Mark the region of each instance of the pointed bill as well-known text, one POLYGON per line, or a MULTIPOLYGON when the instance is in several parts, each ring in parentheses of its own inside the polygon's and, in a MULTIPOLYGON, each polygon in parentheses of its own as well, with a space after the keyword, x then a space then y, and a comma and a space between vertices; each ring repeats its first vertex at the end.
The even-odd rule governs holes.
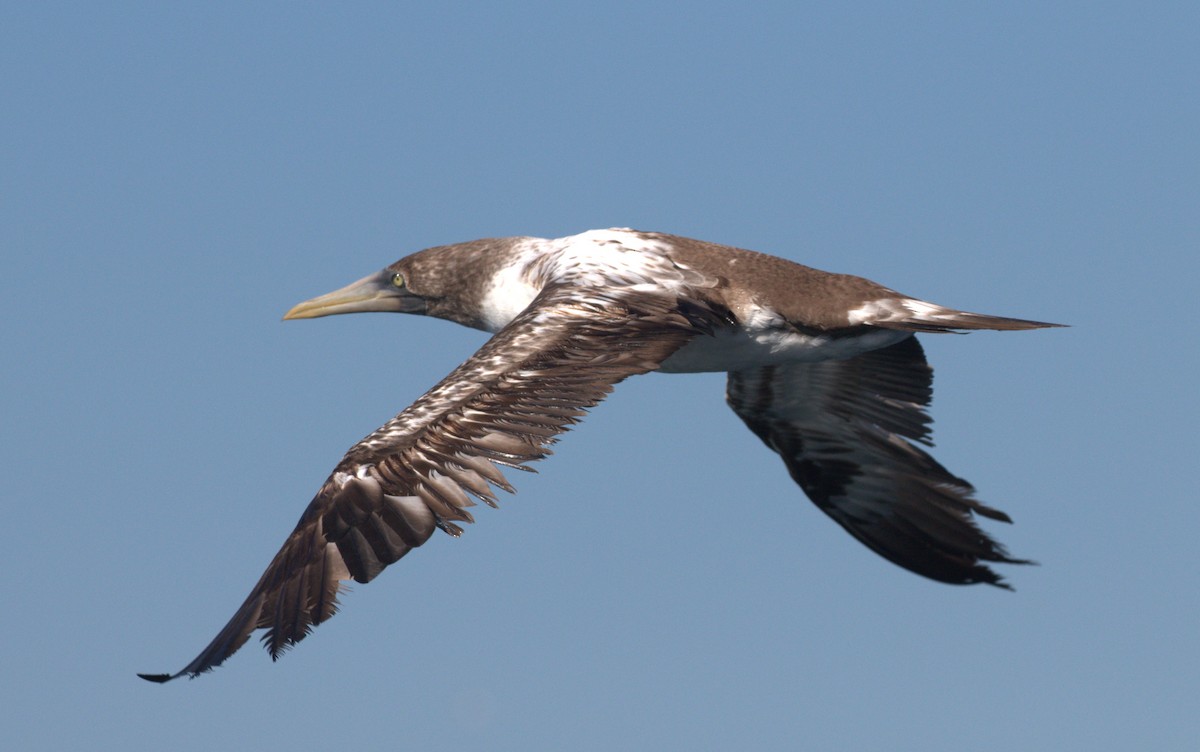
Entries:
POLYGON ((396 312, 419 313, 424 311, 424 301, 406 289, 393 284, 393 273, 385 269, 335 291, 305 301, 295 306, 284 315, 283 320, 313 318, 348 313, 371 312, 396 312))

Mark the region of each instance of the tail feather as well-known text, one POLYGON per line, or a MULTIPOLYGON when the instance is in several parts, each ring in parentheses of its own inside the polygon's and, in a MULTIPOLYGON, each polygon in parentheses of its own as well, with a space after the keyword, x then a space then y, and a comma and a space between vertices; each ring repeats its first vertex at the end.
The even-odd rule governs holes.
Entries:
POLYGON ((988 315, 951 309, 915 299, 903 299, 887 307, 887 315, 866 323, 883 328, 915 332, 943 333, 964 330, 1001 330, 1008 331, 1060 327, 1067 326, 1062 324, 988 315))

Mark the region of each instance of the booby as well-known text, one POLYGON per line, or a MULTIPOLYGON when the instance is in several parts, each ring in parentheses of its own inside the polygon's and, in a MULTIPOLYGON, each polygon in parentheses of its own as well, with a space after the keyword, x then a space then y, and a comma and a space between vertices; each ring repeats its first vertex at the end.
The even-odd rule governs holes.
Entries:
POLYGON ((524 469, 626 377, 647 372, 727 372, 727 402, 755 435, 781 457, 791 477, 817 506, 867 547, 901 567, 942 583, 1007 585, 988 563, 1021 564, 976 524, 976 516, 1010 523, 1009 516, 974 499, 972 485, 947 471, 920 446, 929 446, 932 371, 914 334, 980 330, 1026 330, 1059 325, 955 310, 905 295, 860 277, 824 272, 767 254, 661 233, 609 228, 557 239, 522 237, 481 240, 421 250, 347 287, 296 305, 285 320, 372 311, 430 315, 495 334, 476 353, 406 409, 349 449, 310 504, 243 604, 207 648, 175 674, 138 674, 155 683, 208 672, 234 654, 257 628, 273 660, 336 612, 343 581, 367 582, 440 530, 457 537, 477 500, 495 507, 497 490, 513 491, 501 468, 524 469))

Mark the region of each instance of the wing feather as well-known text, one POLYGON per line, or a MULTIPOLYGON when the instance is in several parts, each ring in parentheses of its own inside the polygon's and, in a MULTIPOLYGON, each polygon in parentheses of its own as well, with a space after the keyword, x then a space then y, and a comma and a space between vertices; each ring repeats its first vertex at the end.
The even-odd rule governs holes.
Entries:
POLYGON ((894 345, 848 359, 768 367, 730 373, 726 400, 748 427, 782 458, 789 472, 813 502, 861 542, 894 563, 932 579, 959 584, 983 582, 1007 588, 1000 576, 983 562, 1029 563, 1012 557, 973 522, 976 515, 1008 522, 1008 516, 973 499, 973 486, 948 471, 915 443, 930 445, 930 419, 926 411, 932 396, 932 372, 916 339, 911 336, 894 345))
POLYGON ((495 506, 494 488, 512 491, 499 466, 521 469, 550 453, 547 447, 626 377, 652 370, 699 332, 712 328, 706 313, 692 304, 682 311, 676 299, 617 289, 552 287, 544 290, 528 309, 419 400, 350 449, 311 503, 242 606, 202 653, 177 674, 141 675, 154 682, 185 675, 193 677, 216 667, 242 646, 254 630, 266 628, 264 643, 274 659, 335 613, 342 580, 370 581, 385 568, 428 540, 438 526, 453 535, 461 531, 454 521, 470 522, 475 498, 495 506))

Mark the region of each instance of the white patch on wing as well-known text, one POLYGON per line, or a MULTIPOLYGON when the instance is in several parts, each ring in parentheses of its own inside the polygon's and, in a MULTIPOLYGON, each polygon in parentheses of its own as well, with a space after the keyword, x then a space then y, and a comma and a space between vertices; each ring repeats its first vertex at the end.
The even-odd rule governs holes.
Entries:
POLYGON ((892 308, 885 304, 890 301, 873 300, 867 302, 856 308, 848 311, 848 320, 851 325, 857 325, 879 320, 882 318, 886 318, 886 314, 893 312, 892 308))
POLYGON ((937 320, 955 312, 938 305, 914 298, 889 298, 869 301, 848 312, 849 321, 852 325, 867 324, 884 321, 904 321, 914 319, 937 320))
POLYGON ((941 306, 917 299, 908 298, 901 301, 902 306, 916 316, 924 318, 935 318, 947 314, 947 309, 941 306))

